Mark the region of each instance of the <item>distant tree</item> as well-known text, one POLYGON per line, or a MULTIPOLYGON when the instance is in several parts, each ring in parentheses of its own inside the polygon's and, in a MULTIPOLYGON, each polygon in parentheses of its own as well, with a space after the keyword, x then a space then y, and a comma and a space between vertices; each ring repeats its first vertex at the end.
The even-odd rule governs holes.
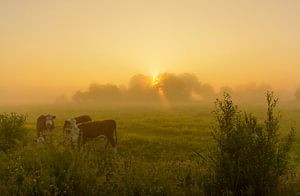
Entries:
POLYGON ((63 104, 67 103, 67 97, 66 99, 65 95, 62 95, 58 96, 55 100, 55 104, 63 104))
POLYGON ((151 86, 152 81, 151 77, 140 74, 136 74, 138 75, 135 75, 130 79, 127 92, 127 95, 129 99, 128 101, 141 102, 155 102, 159 101, 159 96, 156 89, 152 88, 151 86))
POLYGON ((73 96, 73 100, 76 101, 80 101, 99 102, 105 102, 103 103, 112 102, 116 102, 121 100, 123 92, 122 91, 119 87, 113 84, 91 84, 88 89, 88 90, 84 92, 80 91, 76 92, 73 96))
POLYGON ((295 96, 296 100, 300 100, 300 87, 298 87, 295 92, 295 96))

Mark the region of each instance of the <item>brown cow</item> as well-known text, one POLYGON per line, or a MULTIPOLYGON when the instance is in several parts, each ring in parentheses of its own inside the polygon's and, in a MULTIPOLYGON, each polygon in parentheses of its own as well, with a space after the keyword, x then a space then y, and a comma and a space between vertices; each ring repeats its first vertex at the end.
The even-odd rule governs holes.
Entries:
POLYGON ((42 115, 38 117, 37 121, 37 125, 36 125, 38 141, 43 141, 49 137, 51 138, 52 134, 52 130, 55 128, 54 123, 54 119, 57 117, 50 114, 46 114, 48 115, 42 115))
POLYGON ((107 141, 105 148, 107 148, 107 147, 109 143, 113 146, 114 152, 118 151, 116 149, 117 141, 116 122, 113 120, 105 120, 103 121, 96 121, 85 123, 78 125, 78 127, 80 130, 82 137, 82 141, 84 144, 87 140, 95 138, 102 135, 106 137, 107 141), (114 133, 115 135, 115 140, 114 137, 114 133))

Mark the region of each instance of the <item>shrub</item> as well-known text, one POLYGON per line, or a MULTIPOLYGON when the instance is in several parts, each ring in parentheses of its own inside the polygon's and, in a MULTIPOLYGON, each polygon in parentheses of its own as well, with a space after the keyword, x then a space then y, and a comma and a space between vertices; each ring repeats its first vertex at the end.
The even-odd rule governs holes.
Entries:
POLYGON ((4 113, 6 114, 0 114, 0 150, 5 151, 6 151, 15 147, 19 143, 23 140, 26 134, 26 130, 24 127, 24 125, 27 117, 21 114, 12 113, 8 114, 4 113))
POLYGON ((273 93, 268 92, 266 96, 267 100, 267 116, 264 123, 259 123, 256 117, 249 113, 239 111, 237 106, 233 104, 230 95, 225 93, 223 100, 216 99, 214 112, 216 123, 213 127, 212 132, 213 138, 216 143, 216 150, 211 152, 209 168, 210 173, 204 187, 207 194, 212 195, 220 195, 227 194, 234 195, 267 195, 272 193, 280 181, 280 177, 286 174, 289 168, 289 159, 288 154, 291 148, 294 136, 294 131, 292 127, 285 141, 279 139, 279 114, 275 111, 278 99, 274 98, 273 93))

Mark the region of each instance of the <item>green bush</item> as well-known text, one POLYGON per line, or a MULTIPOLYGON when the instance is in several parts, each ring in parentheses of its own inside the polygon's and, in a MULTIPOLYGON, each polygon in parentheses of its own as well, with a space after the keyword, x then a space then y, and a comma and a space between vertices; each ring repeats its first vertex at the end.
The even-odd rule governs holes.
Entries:
POLYGON ((267 116, 264 123, 260 123, 256 117, 251 114, 239 111, 237 106, 233 103, 231 97, 225 93, 223 100, 216 100, 214 112, 216 123, 213 127, 212 135, 216 143, 216 150, 211 152, 208 179, 205 183, 206 193, 210 195, 267 195, 272 194, 275 189, 280 182, 280 177, 288 173, 289 165, 289 158, 288 154, 291 148, 294 136, 293 127, 285 140, 281 140, 279 136, 279 113, 275 112, 278 99, 274 98, 273 93, 268 92, 266 96, 267 100, 267 116))
POLYGON ((15 147, 19 143, 23 140, 26 134, 26 130, 24 127, 24 125, 26 121, 26 116, 25 116, 21 114, 12 113, 8 114, 4 113, 6 114, 0 114, 0 150, 5 151, 9 150, 15 147))

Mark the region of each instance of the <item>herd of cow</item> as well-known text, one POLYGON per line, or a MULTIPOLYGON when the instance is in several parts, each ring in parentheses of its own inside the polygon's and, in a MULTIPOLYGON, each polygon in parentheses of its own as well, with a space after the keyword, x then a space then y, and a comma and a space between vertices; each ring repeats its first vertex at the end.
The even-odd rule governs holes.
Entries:
MULTIPOLYGON (((72 118, 65 120, 63 128, 64 141, 69 142, 73 145, 75 144, 77 145, 84 144, 90 139, 96 138, 100 136, 104 136, 107 140, 105 148, 107 148, 108 144, 111 144, 115 152, 117 151, 116 147, 117 143, 116 123, 114 120, 92 121, 91 117, 87 115, 83 115, 78 117, 72 118), (115 135, 115 140, 114 138, 115 135)), ((46 115, 41 115, 37 120, 37 143, 43 143, 47 141, 50 141, 52 137, 52 133, 55 127, 54 124, 54 120, 56 116, 50 114, 46 115)))

